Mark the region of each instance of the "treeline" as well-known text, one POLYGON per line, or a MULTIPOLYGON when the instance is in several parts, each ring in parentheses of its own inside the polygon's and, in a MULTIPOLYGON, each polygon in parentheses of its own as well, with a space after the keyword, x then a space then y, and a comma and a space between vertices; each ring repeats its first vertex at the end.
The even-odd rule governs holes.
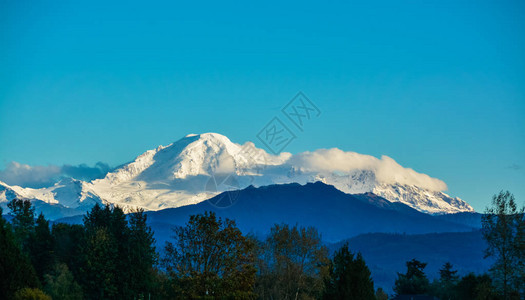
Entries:
POLYGON ((146 224, 146 216, 142 210, 126 215, 118 208, 95 206, 84 218, 83 225, 73 225, 61 223, 50 225, 41 213, 35 221, 34 210, 29 201, 13 199, 8 205, 12 215, 11 225, 3 217, 0 221, 0 272, 2 276, 0 283, 0 298, 7 299, 130 299, 143 297, 157 290, 155 276, 159 273, 156 269, 158 258, 154 245, 153 231, 146 224))
MULTIPOLYGON (((50 225, 42 214, 35 219, 35 212, 29 201, 15 199, 8 204, 12 217, 10 222, 0 217, 0 299, 388 299, 388 295, 380 288, 375 289, 369 269, 360 253, 352 253, 346 244, 330 256, 316 229, 282 224, 274 226, 264 240, 243 234, 232 220, 217 218, 215 214, 207 212, 201 215, 192 215, 185 226, 174 228, 172 238, 161 251, 157 251, 152 230, 147 224, 147 216, 141 209, 126 215, 119 207, 96 205, 84 218, 82 226, 59 223, 50 225)), ((502 199, 511 210, 493 211, 496 217, 483 220, 486 239, 494 239, 494 248, 503 243, 507 246, 503 262, 497 249, 489 248, 487 254, 493 253, 498 259, 490 275, 469 275, 459 278, 451 265, 447 262, 440 271, 440 278, 431 283, 424 272, 425 263, 414 260, 407 262, 406 273, 399 273, 394 288, 396 295, 411 295, 422 294, 435 296, 441 299, 519 299, 523 294, 523 240, 523 213, 512 213, 513 202, 506 198, 502 199)))

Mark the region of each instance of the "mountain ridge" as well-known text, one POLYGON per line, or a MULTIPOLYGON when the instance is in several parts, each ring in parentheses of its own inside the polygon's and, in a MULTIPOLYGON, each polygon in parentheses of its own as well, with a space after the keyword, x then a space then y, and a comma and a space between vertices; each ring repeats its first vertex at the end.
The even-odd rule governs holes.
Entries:
POLYGON ((132 161, 108 173, 104 178, 86 182, 73 179, 63 180, 51 187, 40 189, 21 188, 0 183, 0 204, 17 197, 33 200, 39 200, 50 205, 60 205, 65 208, 83 213, 96 203, 104 204, 108 203, 121 206, 127 211, 137 208, 148 210, 159 210, 199 203, 227 190, 241 189, 250 185, 259 186, 297 182, 302 184, 319 181, 331 185, 348 194, 373 193, 390 201, 403 203, 422 212, 436 214, 473 211, 472 207, 459 198, 452 198, 438 189, 446 185, 439 180, 403 167, 388 157, 377 158, 352 152, 346 152, 336 149, 323 149, 313 152, 305 152, 294 155, 285 152, 278 155, 272 155, 248 142, 242 145, 231 142, 227 137, 216 133, 190 134, 171 144, 146 151, 132 161), (350 165, 345 169, 340 170, 338 165, 326 168, 318 163, 332 160, 337 156, 342 165, 350 165), (217 184, 216 179, 229 176, 230 182, 226 184, 217 184), (407 184, 411 182, 429 186, 424 187, 407 184))

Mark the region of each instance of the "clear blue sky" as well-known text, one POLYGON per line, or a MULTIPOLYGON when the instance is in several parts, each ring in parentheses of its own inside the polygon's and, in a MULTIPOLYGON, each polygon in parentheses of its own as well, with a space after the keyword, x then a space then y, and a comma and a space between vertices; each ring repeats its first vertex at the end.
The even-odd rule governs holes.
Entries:
POLYGON ((108 1, 4 1, 0 3, 0 169, 12 160, 32 165, 93 164, 101 160, 113 166, 129 161, 144 151, 176 140, 188 133, 220 132, 236 142, 256 141, 255 134, 301 89, 322 111, 320 117, 307 124, 304 131, 286 150, 294 153, 331 147, 377 156, 388 155, 403 165, 444 180, 451 195, 462 197, 480 211, 489 203, 491 195, 502 189, 510 189, 523 203, 525 196, 525 1, 332 1, 306 2, 262 1, 256 4, 245 1, 123 2, 114 5, 108 1))

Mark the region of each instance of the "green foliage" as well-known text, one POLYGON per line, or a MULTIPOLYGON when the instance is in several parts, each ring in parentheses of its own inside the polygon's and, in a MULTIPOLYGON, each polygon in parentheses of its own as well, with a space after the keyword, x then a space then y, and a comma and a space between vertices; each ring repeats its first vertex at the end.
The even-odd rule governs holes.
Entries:
POLYGON ((454 290, 455 294, 452 299, 490 300, 495 299, 493 300, 500 299, 495 292, 493 287, 491 278, 487 275, 476 275, 472 273, 465 276, 461 279, 457 285, 454 290))
POLYGON ((52 229, 52 235, 54 242, 54 247, 53 252, 56 262, 66 264, 73 275, 79 281, 82 277, 83 271, 82 269, 85 263, 83 248, 85 244, 85 236, 84 227, 81 225, 73 225, 62 223, 53 224, 52 229))
POLYGON ((53 299, 70 300, 79 300, 83 299, 82 289, 78 283, 75 280, 72 273, 69 270, 66 264, 56 264, 52 273, 45 276, 45 281, 46 283, 45 290, 53 299))
MULTIPOLYGON (((243 235, 232 220, 217 218, 213 212, 191 216, 186 226, 174 229, 174 241, 166 243, 165 272, 157 269, 158 255, 152 230, 147 224, 147 215, 140 209, 126 216, 120 208, 96 205, 86 216, 83 225, 53 224, 52 229, 42 214, 34 221, 34 210, 29 201, 14 200, 8 203, 13 215, 12 225, 0 217, 0 275, 9 274, 0 278, 0 299, 153 299, 301 299, 389 299, 380 287, 375 293, 370 272, 361 254, 352 254, 346 244, 329 259, 318 232, 313 228, 283 225, 275 225, 266 239, 261 241, 243 235), (42 283, 47 294, 39 290, 42 283)), ((512 196, 507 191, 494 198, 494 206, 484 218, 484 235, 489 245, 486 254, 496 256, 497 261, 492 271, 493 276, 469 274, 460 279, 450 263, 445 263, 439 272, 440 278, 430 285, 424 271, 426 264, 414 259, 408 262, 406 274, 398 274, 394 289, 397 294, 430 294, 442 299, 522 299, 523 285, 524 209, 518 210, 512 196)))
POLYGON ((34 233, 35 225, 34 219, 35 215, 34 208, 29 200, 25 200, 13 199, 7 205, 13 215, 12 224, 15 234, 17 240, 21 246, 23 251, 29 252, 30 239, 34 233))
POLYGON ((304 299, 321 297, 324 285, 324 278, 327 274, 329 261, 326 247, 322 245, 321 237, 315 228, 311 227, 306 228, 295 226, 291 228, 287 225, 274 225, 265 242, 260 244, 259 274, 257 285, 257 291, 261 299, 304 299))
POLYGON ((329 275, 325 281, 325 289, 323 299, 355 299, 359 300, 363 299, 375 299, 373 282, 371 278, 371 273, 360 253, 355 256, 349 251, 348 244, 344 244, 335 254, 330 263, 329 271, 329 275))
POLYGON ((32 263, 41 282, 43 281, 44 275, 50 272, 54 262, 54 255, 53 250, 54 246, 54 242, 49 225, 49 222, 44 217, 42 213, 37 217, 34 233, 30 238, 29 249, 32 263))
POLYGON ((446 262, 440 270, 439 272, 440 274, 440 281, 444 283, 456 283, 458 279, 457 272, 457 270, 452 270, 453 266, 450 262, 446 262))
POLYGON ((83 284, 87 297, 94 299, 116 299, 125 295, 120 293, 124 292, 127 284, 126 279, 126 271, 129 266, 125 260, 127 254, 127 246, 123 237, 127 232, 126 221, 121 209, 108 206, 102 208, 97 205, 84 217, 85 235, 85 244, 83 248, 83 253, 85 260, 83 284))
POLYGON ((129 263, 128 268, 130 268, 128 281, 129 287, 133 290, 133 294, 144 297, 152 293, 155 287, 155 281, 156 273, 155 266, 157 265, 158 255, 155 250, 155 241, 152 230, 147 224, 147 216, 142 209, 139 209, 129 215, 129 221, 130 233, 129 242, 130 246, 129 251, 129 263))
POLYGON ((460 278, 456 275, 458 270, 453 270, 452 264, 447 261, 439 271, 440 276, 439 280, 435 280, 432 284, 430 288, 430 294, 431 294, 443 300, 452 299, 457 299, 456 294, 456 286, 460 278))
POLYGON ((404 294, 411 295, 424 294, 428 292, 430 286, 429 281, 424 272, 424 268, 428 265, 419 261, 415 259, 411 259, 413 260, 406 262, 407 270, 406 274, 402 274, 398 273, 398 277, 395 282, 394 291, 399 295, 404 294))
POLYGON ((27 254, 22 252, 20 246, 17 242, 10 224, 6 222, 2 216, 2 210, 0 207, 0 293, 0 299, 8 299, 12 298, 17 290, 26 287, 38 287, 38 280, 33 267, 27 254))
POLYGON ((174 243, 166 242, 166 255, 164 262, 170 278, 174 286, 174 293, 179 294, 181 298, 224 298, 247 299, 254 298, 253 287, 255 281, 254 254, 254 243, 249 239, 244 237, 233 221, 226 219, 216 218, 215 214, 207 212, 203 215, 192 215, 186 226, 174 228, 174 243))
POLYGON ((52 300, 52 298, 39 289, 35 288, 24 288, 16 292, 13 298, 15 300, 52 300))
POLYGON ((489 247, 485 251, 486 256, 492 256, 496 258, 496 262, 491 269, 491 273, 497 288, 505 299, 510 299, 511 295, 521 294, 521 297, 525 297, 525 207, 518 209, 514 196, 508 191, 502 192, 492 198, 492 207, 486 208, 485 215, 482 217, 483 235, 489 247))

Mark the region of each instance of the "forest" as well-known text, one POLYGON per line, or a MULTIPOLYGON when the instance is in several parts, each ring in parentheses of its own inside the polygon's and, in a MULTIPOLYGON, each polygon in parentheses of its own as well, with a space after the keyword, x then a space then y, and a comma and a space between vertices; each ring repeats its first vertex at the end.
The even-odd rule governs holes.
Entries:
POLYGON ((41 214, 37 216, 30 201, 14 199, 8 203, 11 214, 0 217, 0 299, 382 299, 395 299, 404 295, 426 295, 435 299, 523 299, 525 288, 525 225, 524 208, 519 209, 512 194, 503 192, 493 197, 492 206, 487 209, 483 217, 483 234, 488 246, 484 253, 496 259, 489 273, 459 276, 453 265, 444 261, 437 280, 430 281, 425 273, 426 263, 414 259, 407 261, 405 270, 399 270, 392 295, 388 295, 383 288, 374 286, 370 271, 362 255, 349 250, 348 243, 331 253, 326 247, 319 232, 313 227, 303 227, 299 225, 275 224, 264 239, 240 232, 234 220, 219 218, 212 212, 190 216, 185 226, 173 228, 172 238, 161 249, 157 249, 152 229, 148 226, 146 213, 140 209, 126 215, 118 206, 94 206, 85 216, 82 224, 51 223, 41 214))

